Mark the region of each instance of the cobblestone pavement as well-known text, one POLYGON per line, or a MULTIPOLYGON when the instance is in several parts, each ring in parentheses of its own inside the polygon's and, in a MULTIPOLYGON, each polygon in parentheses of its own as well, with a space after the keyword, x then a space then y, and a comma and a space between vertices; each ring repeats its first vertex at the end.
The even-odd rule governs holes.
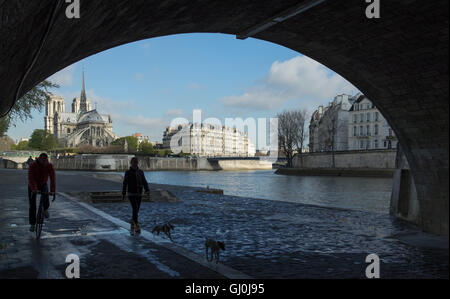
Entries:
MULTIPOLYGON (((204 237, 208 236, 226 242, 226 250, 221 253, 221 260, 224 264, 256 278, 365 278, 365 259, 368 254, 375 253, 381 257, 381 278, 448 278, 448 249, 436 249, 412 246, 401 242, 396 235, 415 233, 413 229, 393 219, 388 215, 318 207, 293 203, 200 193, 191 188, 173 186, 151 185, 153 189, 163 187, 171 191, 182 200, 177 203, 142 203, 140 221, 145 230, 151 231, 155 223, 170 221, 175 225, 173 236, 175 243, 200 255, 204 255, 204 237)), ((69 200, 60 197, 51 208, 51 220, 46 222, 44 239, 37 244, 33 235, 28 233, 27 216, 26 177, 23 172, 0 170, 0 241, 0 278, 23 277, 57 278, 64 277, 65 258, 68 253, 80 253, 83 278, 103 277, 156 278, 177 277, 202 278, 223 278, 221 275, 142 238, 131 237, 126 230, 100 218, 69 200)), ((59 173, 57 178, 59 191, 70 192, 119 190, 121 185, 116 182, 97 179, 86 173, 59 173)), ((100 203, 92 206, 127 222, 131 215, 131 206, 126 203, 100 203)))
MULTIPOLYGON (((153 187, 163 187, 169 189, 182 200, 178 203, 143 203, 140 214, 140 222, 145 229, 151 230, 155 222, 162 223, 169 221, 175 226, 172 235, 175 242, 199 254, 203 254, 203 244, 205 236, 224 241, 227 249, 221 254, 221 259, 226 265, 257 278, 364 278, 367 265, 365 259, 368 254, 375 253, 379 255, 381 262, 381 277, 386 278, 448 278, 448 250, 416 247, 403 243, 394 236, 415 233, 414 229, 384 214, 317 207, 293 203, 229 196, 225 196, 195 192, 195 188, 185 188, 158 185, 153 187)), ((94 206, 119 218, 126 219, 130 218, 131 208, 127 203, 112 204, 102 203, 94 206)))
MULTIPOLYGON (((50 219, 45 221, 41 241, 36 241, 35 234, 28 231, 28 204, 26 184, 26 172, 4 170, 0 170, 0 278, 65 278, 66 262, 66 256, 70 254, 77 254, 80 259, 80 278, 211 278, 224 279, 224 276, 168 249, 152 242, 142 237, 130 236, 129 231, 103 218, 74 202, 66 198, 59 196, 49 209, 50 219)), ((76 190, 81 188, 85 189, 112 188, 114 184, 86 177, 63 175, 57 175, 58 189, 76 190)))

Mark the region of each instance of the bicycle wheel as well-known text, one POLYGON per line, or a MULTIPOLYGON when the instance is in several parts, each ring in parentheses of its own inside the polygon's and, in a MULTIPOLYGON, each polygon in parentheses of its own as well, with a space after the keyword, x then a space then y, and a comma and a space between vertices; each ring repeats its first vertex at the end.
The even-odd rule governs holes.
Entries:
POLYGON ((44 220, 43 209, 43 203, 41 198, 40 202, 36 219, 35 231, 36 233, 36 239, 40 239, 42 228, 44 220))

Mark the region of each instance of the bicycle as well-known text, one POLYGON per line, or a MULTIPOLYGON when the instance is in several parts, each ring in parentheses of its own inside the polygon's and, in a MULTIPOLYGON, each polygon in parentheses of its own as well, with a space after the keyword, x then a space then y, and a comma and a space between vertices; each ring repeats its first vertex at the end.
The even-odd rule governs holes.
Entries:
MULTIPOLYGON (((40 238, 43 225, 44 221, 43 204, 42 195, 46 195, 50 194, 47 192, 43 192, 39 191, 36 193, 41 195, 39 201, 39 206, 36 217, 35 230, 36 236, 36 240, 39 240, 40 238)), ((52 202, 54 202, 56 198, 56 194, 54 192, 52 202)))

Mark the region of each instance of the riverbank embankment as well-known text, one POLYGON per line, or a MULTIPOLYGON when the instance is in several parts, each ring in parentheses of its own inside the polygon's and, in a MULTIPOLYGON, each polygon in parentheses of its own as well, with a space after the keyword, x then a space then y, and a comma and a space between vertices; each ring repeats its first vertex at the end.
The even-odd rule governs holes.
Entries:
MULTIPOLYGON (((213 171, 224 170, 228 171, 243 170, 271 170, 273 161, 257 157, 232 157, 218 158, 196 157, 161 157, 139 156, 138 154, 140 168, 145 171, 213 171)), ((84 154, 72 156, 51 157, 50 161, 57 170, 73 170, 88 171, 111 172, 124 171, 129 168, 131 158, 136 156, 132 154, 84 154)), ((0 160, 0 168, 13 169, 22 169, 26 168, 26 162, 11 158, 0 160)))
POLYGON ((354 168, 280 168, 275 171, 276 174, 285 175, 311 176, 331 176, 354 177, 371 177, 388 178, 392 178, 395 170, 393 169, 376 169, 354 168))
MULTIPOLYGON (((142 170, 147 171, 165 171, 169 170, 180 171, 194 171, 201 170, 205 171, 228 170, 244 170, 242 169, 263 170, 272 169, 272 162, 270 161, 257 158, 214 158, 214 159, 203 157, 160 157, 138 156, 139 160, 139 165, 142 170)), ((67 157, 52 158, 51 161, 56 169, 61 170, 107 171, 126 171, 129 167, 131 158, 136 155, 93 155, 79 155, 67 157)))

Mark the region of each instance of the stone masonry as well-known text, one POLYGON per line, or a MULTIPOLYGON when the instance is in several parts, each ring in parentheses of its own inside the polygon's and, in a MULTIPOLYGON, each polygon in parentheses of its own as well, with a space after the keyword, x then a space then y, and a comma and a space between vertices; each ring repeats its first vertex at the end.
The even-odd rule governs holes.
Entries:
MULTIPOLYGON (((335 0, 325 2, 303 13, 258 33, 254 37, 287 47, 312 58, 330 68, 350 81, 374 103, 392 127, 406 154, 416 186, 421 212, 421 225, 424 230, 448 235, 449 217, 448 157, 449 135, 449 76, 448 72, 449 28, 449 4, 447 0, 424 1, 416 0, 407 1, 399 0, 382 1, 380 19, 368 19, 365 14, 367 2, 359 0, 335 0)), ((19 97, 38 83, 59 70, 93 54, 127 43, 147 38, 182 33, 201 32, 238 34, 297 4, 297 0, 194 1, 185 0, 81 1, 81 19, 66 19, 64 2, 56 13, 56 19, 28 76, 23 79, 41 44, 54 7, 57 1, 0 0, 0 112, 6 112, 14 101, 16 92, 19 97), (20 81, 24 82, 19 91, 20 81)))

